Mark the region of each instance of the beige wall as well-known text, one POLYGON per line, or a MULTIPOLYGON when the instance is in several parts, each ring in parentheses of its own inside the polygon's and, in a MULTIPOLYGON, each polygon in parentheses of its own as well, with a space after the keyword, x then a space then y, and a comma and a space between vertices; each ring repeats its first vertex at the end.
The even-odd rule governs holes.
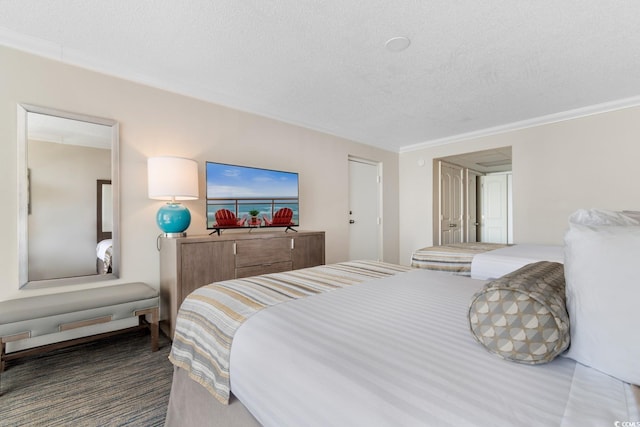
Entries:
MULTIPOLYGON (((326 261, 334 263, 348 258, 348 155, 384 162, 384 260, 396 263, 398 251, 398 154, 377 149, 343 139, 125 81, 6 48, 0 46, 0 168, 3 178, 0 182, 0 195, 4 203, 0 213, 0 222, 8 228, 0 241, 0 300, 70 289, 18 290, 17 232, 16 103, 25 103, 118 120, 120 124, 121 210, 122 255, 121 278, 116 283, 143 281, 157 287, 159 270, 156 237, 159 233, 154 220, 156 211, 161 203, 147 199, 146 174, 146 158, 158 155, 175 155, 196 159, 200 166, 200 196, 204 195, 204 164, 207 160, 269 168, 296 171, 300 174, 300 207, 301 229, 326 231, 326 261)), ((204 199, 186 203, 193 215, 192 224, 188 231, 190 235, 205 234, 204 199)))
POLYGON ((97 179, 111 179, 111 150, 41 141, 30 140, 28 152, 30 175, 29 189, 31 206, 28 223, 29 280, 39 280, 75 276, 96 274, 96 233, 97 179))
MULTIPOLYGON (((348 155, 382 161, 384 173, 384 260, 408 264, 413 249, 432 244, 432 158, 510 145, 513 149, 514 225, 514 242, 560 243, 569 213, 581 207, 640 210, 640 187, 634 173, 640 158, 640 108, 632 108, 436 147, 422 149, 398 155, 339 138, 114 78, 9 49, 0 46, 0 162, 3 179, 0 183, 0 192, 4 205, 0 212, 0 222, 9 228, 0 241, 0 300, 42 293, 58 292, 64 289, 18 291, 17 226, 16 103, 25 103, 113 119, 120 121, 122 266, 120 283, 138 281, 158 285, 158 256, 155 245, 159 231, 154 222, 155 213, 161 202, 149 200, 146 193, 146 157, 158 155, 177 155, 196 159, 200 164, 200 195, 204 196, 204 161, 209 160, 300 172, 301 229, 327 231, 327 262, 341 261, 348 257, 348 155)), ((186 203, 193 215, 190 235, 205 233, 204 200, 186 203)))
POLYGON ((513 147, 513 179, 514 243, 561 244, 569 213, 579 208, 631 209, 640 210, 640 186, 636 171, 640 165, 640 106, 500 134, 456 143, 408 152, 400 154, 400 261, 408 263, 412 250, 433 244, 432 219, 433 158, 506 146, 513 147))

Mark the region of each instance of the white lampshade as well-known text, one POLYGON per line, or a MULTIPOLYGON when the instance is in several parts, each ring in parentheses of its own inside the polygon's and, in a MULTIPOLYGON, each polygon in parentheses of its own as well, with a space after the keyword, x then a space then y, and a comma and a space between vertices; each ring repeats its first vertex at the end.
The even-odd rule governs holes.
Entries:
POLYGON ((176 157, 153 157, 148 159, 148 197, 152 199, 161 200, 193 200, 198 199, 198 164, 194 160, 176 157))

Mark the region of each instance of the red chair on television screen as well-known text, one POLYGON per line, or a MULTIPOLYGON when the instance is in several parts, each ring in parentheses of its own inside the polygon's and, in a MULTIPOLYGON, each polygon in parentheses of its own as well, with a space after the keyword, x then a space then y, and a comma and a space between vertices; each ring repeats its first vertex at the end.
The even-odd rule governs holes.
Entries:
POLYGON ((289 208, 281 208, 274 214, 271 220, 265 215, 263 215, 265 223, 265 226, 287 227, 287 231, 289 229, 297 231, 290 227, 295 225, 292 220, 293 216, 293 211, 289 208))
POLYGON ((246 216, 239 220, 234 213, 227 209, 219 209, 215 214, 216 221, 213 225, 212 229, 213 227, 220 234, 220 229, 225 228, 244 227, 246 220, 246 216))

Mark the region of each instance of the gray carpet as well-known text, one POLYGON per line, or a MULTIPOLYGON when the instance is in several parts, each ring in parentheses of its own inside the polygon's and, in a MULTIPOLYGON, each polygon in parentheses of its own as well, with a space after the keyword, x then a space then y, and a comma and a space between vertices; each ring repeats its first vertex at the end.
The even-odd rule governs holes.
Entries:
POLYGON ((160 333, 160 349, 156 352, 150 351, 150 339, 148 331, 138 331, 124 334, 98 341, 25 358, 9 361, 1 379, 2 395, 0 399, 0 426, 163 426, 171 384, 173 369, 168 357, 171 342, 160 333))

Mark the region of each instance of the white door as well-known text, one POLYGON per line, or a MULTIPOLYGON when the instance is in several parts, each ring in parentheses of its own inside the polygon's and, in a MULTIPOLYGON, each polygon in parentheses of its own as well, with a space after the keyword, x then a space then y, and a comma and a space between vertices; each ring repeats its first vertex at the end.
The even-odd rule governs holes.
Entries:
POLYGON ((497 175, 486 175, 481 177, 482 205, 481 242, 500 243, 506 243, 509 241, 508 230, 508 214, 509 194, 508 177, 504 174, 497 175))
POLYGON ((478 227, 477 209, 478 203, 477 190, 479 182, 479 175, 478 173, 468 170, 466 172, 467 176, 466 189, 467 193, 465 211, 466 209, 466 242, 476 242, 478 237, 478 227))
POLYGON ((440 208, 441 214, 440 218, 441 244, 461 243, 463 240, 463 170, 461 167, 444 163, 441 163, 440 181, 441 191, 441 204, 440 208))
POLYGON ((378 164, 357 159, 349 158, 350 207, 349 216, 349 258, 353 260, 358 259, 381 260, 381 229, 382 225, 380 207, 381 209, 381 182, 378 164))
POLYGON ((507 220, 508 224, 507 237, 507 244, 513 244, 513 198, 512 193, 513 195, 512 178, 512 173, 507 173, 507 184, 508 188, 507 191, 508 203, 507 220))

